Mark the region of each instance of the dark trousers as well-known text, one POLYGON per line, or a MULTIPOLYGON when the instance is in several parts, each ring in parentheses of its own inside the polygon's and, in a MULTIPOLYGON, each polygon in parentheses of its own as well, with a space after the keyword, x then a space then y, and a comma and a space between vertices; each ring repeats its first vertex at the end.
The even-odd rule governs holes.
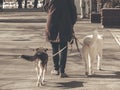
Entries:
POLYGON ((66 47, 64 50, 55 56, 53 57, 54 69, 56 70, 60 70, 60 73, 64 73, 65 71, 66 62, 67 58, 67 52, 68 48, 66 46, 67 46, 67 42, 62 42, 60 43, 51 43, 52 45, 53 55, 59 51, 60 50, 64 48, 65 47, 66 47))

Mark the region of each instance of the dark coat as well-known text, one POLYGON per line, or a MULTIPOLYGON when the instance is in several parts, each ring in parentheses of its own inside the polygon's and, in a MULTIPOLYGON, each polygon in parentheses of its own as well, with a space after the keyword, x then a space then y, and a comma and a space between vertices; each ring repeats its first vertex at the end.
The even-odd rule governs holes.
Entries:
POLYGON ((72 37, 73 31, 73 27, 77 19, 77 15, 76 8, 74 2, 74 0, 44 0, 44 8, 48 13, 47 23, 46 30, 47 39, 50 41, 55 42, 63 42, 70 41, 72 37))

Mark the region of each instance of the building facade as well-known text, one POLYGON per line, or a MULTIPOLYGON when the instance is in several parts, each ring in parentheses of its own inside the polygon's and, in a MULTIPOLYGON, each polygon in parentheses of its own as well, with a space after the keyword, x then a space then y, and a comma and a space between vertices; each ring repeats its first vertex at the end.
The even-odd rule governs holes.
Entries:
POLYGON ((35 3, 37 4, 36 7, 37 8, 41 8, 42 6, 42 0, 3 0, 3 9, 5 9, 10 8, 8 9, 15 8, 34 8, 35 4, 34 6, 35 3), (37 1, 38 2, 36 2, 36 1, 37 1))

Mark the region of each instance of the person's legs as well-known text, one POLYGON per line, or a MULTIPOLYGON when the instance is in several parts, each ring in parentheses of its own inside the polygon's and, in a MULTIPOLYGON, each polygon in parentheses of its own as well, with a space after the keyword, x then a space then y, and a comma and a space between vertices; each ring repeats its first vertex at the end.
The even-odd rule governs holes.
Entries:
POLYGON ((67 42, 64 42, 60 43, 60 50, 64 48, 65 47, 66 47, 61 53, 60 56, 60 71, 61 73, 65 73, 65 69, 67 57, 67 50, 68 48, 66 46, 67 46, 67 42))
POLYGON ((85 1, 84 0, 80 0, 80 14, 81 14, 80 18, 84 18, 85 16, 85 1))
POLYGON ((89 18, 90 10, 90 2, 91 1, 87 0, 85 2, 85 15, 88 19, 89 18))
MULTIPOLYGON (((53 57, 54 69, 54 70, 58 71, 59 74, 59 54, 57 54, 57 55, 53 57)), ((52 51, 53 55, 59 51, 59 43, 51 43, 52 47, 52 51)), ((53 72, 55 71, 51 72, 51 73, 55 73, 53 72)), ((57 74, 57 73, 56 72, 56 74, 57 74)))
POLYGON ((53 57, 54 66, 54 70, 50 73, 53 74, 58 75, 59 73, 59 68, 60 70, 60 74, 61 72, 60 77, 64 78, 62 77, 67 77, 66 72, 65 74, 65 69, 67 57, 67 50, 68 50, 67 46, 67 42, 62 42, 60 43, 51 43, 52 45, 53 55, 59 51, 60 50, 64 48, 65 46, 66 48, 60 53, 60 57, 59 58, 59 54, 53 57))
POLYGON ((84 16, 83 8, 81 6, 80 8, 80 14, 81 14, 80 18, 83 18, 84 16))
MULTIPOLYGON (((57 54, 57 55, 53 57, 54 68, 55 70, 59 70, 59 54, 57 54)), ((59 44, 57 43, 52 43, 52 45, 53 55, 59 51, 59 44)))

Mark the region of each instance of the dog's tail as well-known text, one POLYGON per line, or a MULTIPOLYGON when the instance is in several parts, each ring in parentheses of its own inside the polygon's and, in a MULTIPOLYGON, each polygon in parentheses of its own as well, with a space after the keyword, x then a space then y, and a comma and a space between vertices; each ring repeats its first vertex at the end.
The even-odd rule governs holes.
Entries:
POLYGON ((21 55, 21 58, 25 59, 25 60, 33 62, 31 61, 35 61, 36 57, 35 59, 35 56, 23 55, 21 55))

